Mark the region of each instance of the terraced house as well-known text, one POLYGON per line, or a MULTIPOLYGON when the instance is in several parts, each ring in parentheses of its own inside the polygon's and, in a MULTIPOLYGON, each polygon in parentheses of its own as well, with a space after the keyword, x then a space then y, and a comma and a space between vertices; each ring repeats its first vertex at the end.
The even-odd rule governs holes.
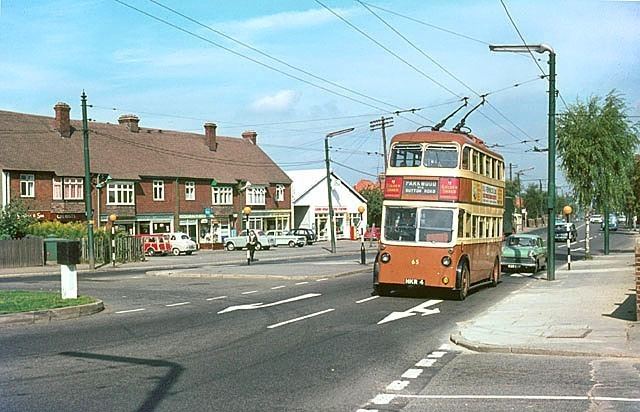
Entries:
MULTIPOLYGON (((117 124, 89 122, 91 191, 94 223, 98 227, 107 223, 109 216, 115 214, 117 226, 133 234, 160 233, 175 231, 184 231, 204 246, 222 242, 223 238, 245 227, 247 220, 250 228, 269 229, 289 229, 291 222, 291 180, 258 145, 256 131, 247 131, 237 138, 217 135, 215 123, 204 123, 202 134, 141 127, 139 118, 134 115, 121 115, 117 124), (250 215, 242 214, 246 205, 252 209, 250 215)), ((42 220, 85 221, 83 135, 81 122, 70 119, 70 105, 58 102, 54 107, 55 117, 0 111, 0 203, 3 207, 16 198, 28 204, 30 213, 42 220)))

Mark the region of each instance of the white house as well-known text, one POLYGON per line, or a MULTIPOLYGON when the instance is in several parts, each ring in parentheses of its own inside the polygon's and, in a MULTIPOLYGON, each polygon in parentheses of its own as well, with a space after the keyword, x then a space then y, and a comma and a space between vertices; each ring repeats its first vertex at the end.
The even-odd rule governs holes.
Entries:
MULTIPOLYGON (((319 240, 328 240, 329 227, 328 223, 329 213, 326 174, 326 169, 313 169, 309 170, 301 170, 285 171, 292 180, 293 227, 310 228, 317 232, 319 240)), ((337 239, 357 238, 359 228, 366 228, 367 206, 366 199, 357 192, 341 178, 332 172, 331 177, 331 193, 337 239), (358 206, 364 206, 365 210, 361 220, 358 206)))

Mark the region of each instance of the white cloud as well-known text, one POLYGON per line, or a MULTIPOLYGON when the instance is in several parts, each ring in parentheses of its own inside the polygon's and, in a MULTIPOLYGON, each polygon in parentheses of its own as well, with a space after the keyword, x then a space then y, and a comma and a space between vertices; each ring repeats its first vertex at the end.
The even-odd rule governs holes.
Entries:
POLYGON ((288 111, 299 101, 300 95, 292 90, 282 90, 273 95, 260 98, 251 104, 251 109, 256 112, 264 112, 279 113, 288 111))
MULTIPOLYGON (((304 11, 300 11, 284 12, 237 21, 229 21, 217 25, 223 30, 230 30, 237 33, 256 32, 268 30, 272 30, 293 29, 303 27, 319 26, 329 22, 333 22, 337 21, 336 17, 327 10, 323 9, 311 9, 304 11)), ((353 13, 348 9, 335 8, 334 11, 344 17, 350 16, 353 13)))

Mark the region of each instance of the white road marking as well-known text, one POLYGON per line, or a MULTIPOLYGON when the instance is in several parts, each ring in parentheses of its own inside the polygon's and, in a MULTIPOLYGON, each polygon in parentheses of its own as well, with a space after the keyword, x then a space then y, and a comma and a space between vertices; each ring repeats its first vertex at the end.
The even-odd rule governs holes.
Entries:
POLYGON ((359 409, 355 412, 380 412, 376 409, 359 409))
POLYGON ((376 397, 371 400, 371 403, 378 405, 381 405, 388 404, 394 399, 396 395, 390 394, 377 394, 376 397))
POLYGON ((437 361, 437 359, 422 359, 417 363, 416 362, 415 366, 420 367, 432 367, 437 361))
POLYGON ((595 396, 587 396, 583 395, 577 396, 566 396, 560 395, 556 396, 552 395, 432 395, 388 394, 380 394, 377 396, 388 395, 394 398, 399 397, 417 399, 487 399, 522 400, 573 400, 604 401, 614 401, 636 403, 640 403, 640 398, 605 397, 595 396))
POLYGON ((284 288, 286 288, 286 285, 282 285, 280 286, 273 287, 270 289, 274 290, 284 288))
POLYGON ((326 309, 326 310, 314 313, 297 318, 271 325, 267 326, 267 328, 274 328, 302 320, 317 316, 334 311, 336 309, 326 309))
POLYGON ((359 304, 362 303, 375 299, 379 298, 379 296, 377 295, 375 296, 374 296, 367 298, 356 301, 355 303, 359 304))
POLYGON ((282 304, 296 301, 314 297, 321 296, 321 294, 315 293, 306 294, 291 298, 274 302, 272 303, 264 304, 261 302, 249 304, 231 306, 224 309, 216 313, 221 314, 238 310, 247 310, 256 309, 274 306, 282 304))
POLYGON ((255 293, 259 292, 257 290, 253 290, 253 291, 242 292, 241 294, 246 295, 255 293))
POLYGON ((447 352, 441 351, 434 351, 426 357, 431 358, 442 358, 445 354, 446 356, 447 352))
POLYGON ((448 344, 442 344, 439 348, 439 350, 445 351, 449 351, 451 350, 451 346, 448 344))
POLYGON ((310 283, 307 281, 302 281, 302 282, 295 283, 295 285, 302 285, 310 283))
POLYGON ((114 313, 118 314, 122 314, 126 313, 137 312, 147 310, 144 308, 141 308, 137 309, 127 310, 117 311, 114 313))
POLYGON ((186 305, 190 304, 192 302, 182 302, 178 303, 164 305, 167 307, 170 307, 186 305))
POLYGON ((392 382, 386 387, 386 391, 387 390, 399 391, 405 389, 410 383, 410 381, 404 381, 396 380, 392 382))
POLYGON ((439 308, 431 309, 427 309, 428 306, 431 306, 442 302, 442 300, 428 300, 428 301, 407 310, 403 312, 393 312, 383 319, 377 323, 378 325, 393 321, 407 317, 413 316, 420 312, 423 316, 440 313, 439 308))
POLYGON ((219 296, 215 297, 205 299, 208 301, 218 300, 223 299, 228 297, 226 296, 219 296))
POLYGON ((317 279, 314 281, 319 282, 320 282, 328 280, 328 278, 320 278, 322 279, 317 279))
POLYGON ((418 377, 422 374, 423 370, 423 369, 414 368, 410 368, 401 375, 401 378, 412 379, 414 379, 418 377))

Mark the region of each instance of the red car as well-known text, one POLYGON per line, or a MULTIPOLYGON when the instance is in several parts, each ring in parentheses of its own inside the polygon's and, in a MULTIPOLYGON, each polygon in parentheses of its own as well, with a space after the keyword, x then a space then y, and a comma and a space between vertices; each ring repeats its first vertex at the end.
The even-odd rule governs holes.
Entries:
POLYGON ((145 234, 143 235, 137 235, 135 236, 141 238, 142 242, 142 247, 145 254, 149 256, 160 255, 165 255, 171 252, 171 245, 169 240, 165 239, 163 234, 145 234))
POLYGON ((364 237, 367 240, 379 240, 380 238, 381 232, 380 227, 377 227, 373 226, 375 227, 370 227, 365 230, 364 237))

